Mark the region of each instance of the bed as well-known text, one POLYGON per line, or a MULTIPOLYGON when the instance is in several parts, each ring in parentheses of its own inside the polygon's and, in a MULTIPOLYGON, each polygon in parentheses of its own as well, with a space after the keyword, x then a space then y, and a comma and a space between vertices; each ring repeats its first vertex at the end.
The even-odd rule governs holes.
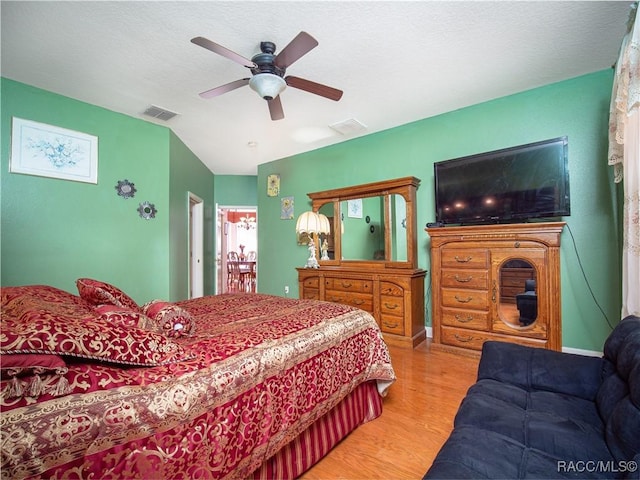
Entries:
POLYGON ((78 279, 78 296, 50 286, 2 287, 2 327, 0 337, 2 388, 0 427, 2 445, 1 478, 124 478, 295 478, 308 469, 356 427, 382 414, 382 399, 395 378, 388 351, 373 317, 360 309, 328 302, 292 299, 255 293, 217 295, 173 303, 156 301, 140 306, 114 285, 90 279, 78 279))

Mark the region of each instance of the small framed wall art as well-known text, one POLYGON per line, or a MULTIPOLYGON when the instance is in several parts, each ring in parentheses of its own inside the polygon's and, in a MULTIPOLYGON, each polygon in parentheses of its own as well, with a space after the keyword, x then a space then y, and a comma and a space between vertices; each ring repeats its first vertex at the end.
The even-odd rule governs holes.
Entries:
POLYGON ((276 174, 272 174, 267 176, 267 195, 271 197, 278 196, 280 191, 280 175, 276 174))
POLYGON ((353 218, 363 218, 363 208, 362 199, 354 199, 352 200, 348 200, 348 217, 353 218))
POLYGON ((291 196, 281 198, 281 214, 280 218, 282 219, 289 220, 294 218, 294 198, 295 197, 291 196))
POLYGON ((55 126, 19 118, 13 117, 12 124, 10 172, 97 184, 98 178, 98 137, 91 135, 55 126))

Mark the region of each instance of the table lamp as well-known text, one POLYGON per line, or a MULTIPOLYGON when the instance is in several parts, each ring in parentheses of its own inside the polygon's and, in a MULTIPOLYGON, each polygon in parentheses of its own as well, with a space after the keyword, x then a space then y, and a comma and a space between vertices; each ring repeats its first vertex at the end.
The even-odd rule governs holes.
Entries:
POLYGON ((298 235, 304 233, 308 234, 309 238, 308 248, 309 252, 309 257, 304 268, 320 268, 316 257, 316 247, 313 238, 313 234, 329 233, 329 223, 326 217, 324 222, 321 218, 320 215, 312 211, 308 211, 301 214, 298 218, 296 224, 296 232, 298 235))

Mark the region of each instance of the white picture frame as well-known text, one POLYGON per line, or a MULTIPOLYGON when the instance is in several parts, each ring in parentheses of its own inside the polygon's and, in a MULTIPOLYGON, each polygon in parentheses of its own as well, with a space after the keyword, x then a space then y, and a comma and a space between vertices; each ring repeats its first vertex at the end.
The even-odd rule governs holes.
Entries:
POLYGON ((363 218, 363 208, 362 199, 354 199, 352 200, 348 200, 347 207, 348 205, 348 218, 363 218))
POLYGON ((9 166, 9 172, 97 184, 98 180, 98 137, 91 135, 59 127, 24 119, 12 117, 11 152, 9 166))

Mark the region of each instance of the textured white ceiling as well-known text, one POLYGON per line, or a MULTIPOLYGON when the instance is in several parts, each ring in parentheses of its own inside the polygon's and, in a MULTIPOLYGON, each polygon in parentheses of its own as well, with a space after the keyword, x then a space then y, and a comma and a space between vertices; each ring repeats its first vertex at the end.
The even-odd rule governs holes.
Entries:
POLYGON ((513 2, 463 1, 256 1, 169 1, 63 2, 1 1, 1 73, 5 77, 169 127, 216 174, 255 174, 260 164, 510 94, 610 67, 615 62, 626 26, 630 2, 558 1, 513 2), (344 96, 338 103, 291 87, 280 94, 286 119, 271 122, 266 102, 247 86, 205 101, 197 93, 250 75, 244 67, 189 42, 191 38, 202 35, 249 59, 259 51, 259 41, 272 40, 280 51, 303 29, 317 39, 320 45, 288 68, 287 73, 344 90, 344 96), (356 119, 367 127, 365 131, 342 135, 327 126, 348 119, 356 119), (166 123, 141 115, 152 104, 181 114, 166 123))

